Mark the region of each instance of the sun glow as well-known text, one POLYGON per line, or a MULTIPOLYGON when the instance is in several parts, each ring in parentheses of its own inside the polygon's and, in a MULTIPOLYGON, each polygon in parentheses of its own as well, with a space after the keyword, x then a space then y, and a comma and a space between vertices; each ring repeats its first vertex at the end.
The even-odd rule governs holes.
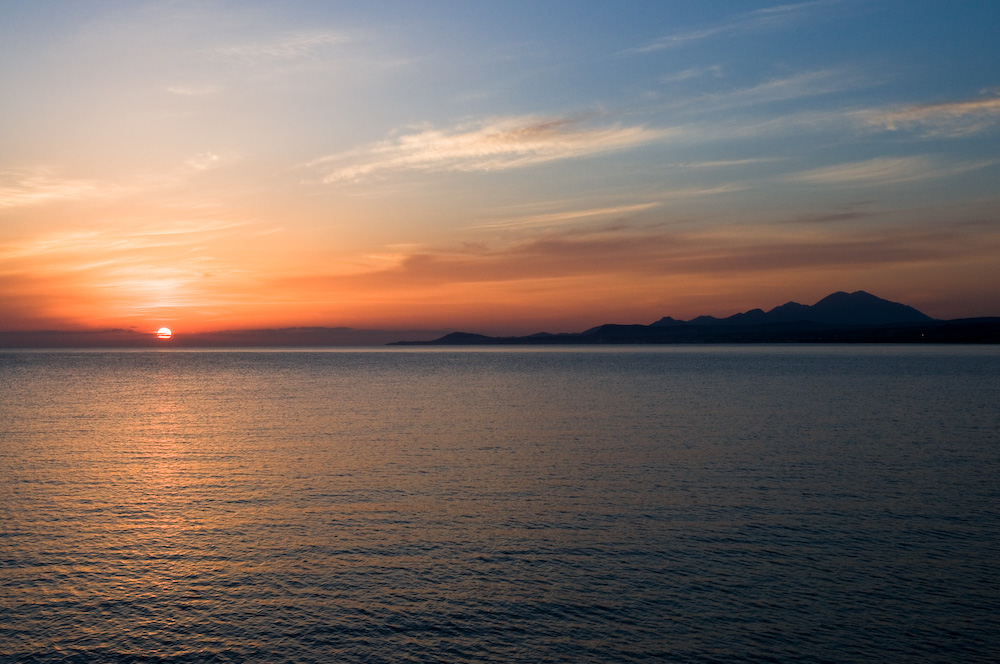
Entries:
POLYGON ((166 327, 162 327, 156 331, 156 337, 159 339, 169 339, 172 337, 172 333, 170 329, 166 327))

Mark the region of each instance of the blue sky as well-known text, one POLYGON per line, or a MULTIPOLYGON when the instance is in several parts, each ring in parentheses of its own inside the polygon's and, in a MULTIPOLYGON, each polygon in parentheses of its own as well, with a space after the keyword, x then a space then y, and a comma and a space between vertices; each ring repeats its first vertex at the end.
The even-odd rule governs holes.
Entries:
POLYGON ((0 13, 0 304, 9 328, 175 327, 196 330, 287 324, 454 328, 493 333, 580 329, 603 322, 650 322, 662 316, 724 315, 795 300, 811 304, 832 290, 867 290, 943 318, 999 314, 1000 4, 993 2, 818 0, 803 2, 663 2, 149 2, 10 2, 0 13))

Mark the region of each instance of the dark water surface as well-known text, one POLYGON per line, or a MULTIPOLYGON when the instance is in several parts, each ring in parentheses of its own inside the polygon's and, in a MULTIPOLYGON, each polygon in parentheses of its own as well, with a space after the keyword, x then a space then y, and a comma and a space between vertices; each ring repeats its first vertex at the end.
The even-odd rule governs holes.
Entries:
POLYGON ((993 347, 676 347, 623 349, 154 352, 5 352, 0 360, 0 662, 876 662, 996 662, 1000 650, 1000 349, 993 347))

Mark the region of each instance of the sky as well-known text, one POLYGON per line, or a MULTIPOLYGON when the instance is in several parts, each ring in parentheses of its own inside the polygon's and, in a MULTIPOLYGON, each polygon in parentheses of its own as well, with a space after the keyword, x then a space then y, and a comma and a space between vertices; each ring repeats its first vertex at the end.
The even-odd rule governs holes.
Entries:
POLYGON ((452 330, 494 334, 577 331, 605 323, 650 323, 662 317, 724 316, 792 301, 812 304, 831 292, 864 290, 942 318, 1000 315, 1000 7, 995 0, 620 1, 176 1, 3 0, 0 14, 0 330, 174 329, 175 333, 299 326, 452 330))

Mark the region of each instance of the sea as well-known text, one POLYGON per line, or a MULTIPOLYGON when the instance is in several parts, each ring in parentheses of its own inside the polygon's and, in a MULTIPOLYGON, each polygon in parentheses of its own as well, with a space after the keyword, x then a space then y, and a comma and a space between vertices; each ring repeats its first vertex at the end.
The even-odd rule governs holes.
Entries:
POLYGON ((0 662, 459 662, 782 662, 996 662, 1000 657, 1000 346, 771 346, 618 347, 0 351, 0 662))

